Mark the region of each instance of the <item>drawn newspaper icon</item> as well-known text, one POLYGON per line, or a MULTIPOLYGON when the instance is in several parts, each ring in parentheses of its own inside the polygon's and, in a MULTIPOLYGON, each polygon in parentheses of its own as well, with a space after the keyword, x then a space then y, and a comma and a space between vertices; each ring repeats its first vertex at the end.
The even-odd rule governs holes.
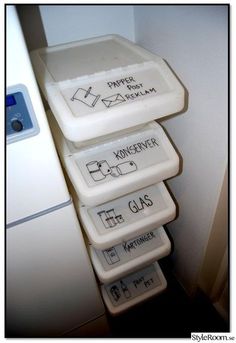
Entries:
POLYGON ((126 101, 121 94, 118 93, 118 94, 113 95, 106 98, 101 99, 103 103, 104 103, 107 108, 109 108, 119 104, 126 101))
POLYGON ((81 102, 90 107, 94 107, 95 106, 97 102, 100 97, 100 95, 96 95, 92 93, 91 92, 92 87, 89 87, 87 90, 82 88, 78 88, 71 99, 72 101, 77 100, 81 102))

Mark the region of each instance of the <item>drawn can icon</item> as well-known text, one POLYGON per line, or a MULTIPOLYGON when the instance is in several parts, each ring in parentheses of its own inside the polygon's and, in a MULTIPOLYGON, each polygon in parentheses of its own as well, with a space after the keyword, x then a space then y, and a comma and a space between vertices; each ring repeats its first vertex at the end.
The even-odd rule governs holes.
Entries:
POLYGON ((112 166, 111 169, 111 176, 114 177, 119 177, 120 175, 120 174, 116 166, 112 166))
POLYGON ((105 176, 101 171, 98 165, 98 162, 96 161, 92 161, 88 163, 87 162, 86 166, 90 174, 94 181, 99 181, 105 178, 105 176))
POLYGON ((137 164, 136 166, 135 162, 131 161, 126 161, 128 162, 124 162, 117 165, 117 169, 120 175, 124 175, 135 171, 137 170, 137 164))
POLYGON ((98 166, 103 175, 106 176, 110 174, 111 174, 111 168, 106 160, 103 160, 98 162, 98 166))

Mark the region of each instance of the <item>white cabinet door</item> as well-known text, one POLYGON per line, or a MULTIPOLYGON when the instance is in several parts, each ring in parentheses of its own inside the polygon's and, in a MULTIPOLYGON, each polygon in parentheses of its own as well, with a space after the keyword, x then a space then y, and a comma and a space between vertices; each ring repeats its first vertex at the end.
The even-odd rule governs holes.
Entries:
POLYGON ((83 239, 73 206, 71 205, 8 229, 6 235, 6 313, 7 333, 15 335, 36 337, 45 336, 58 336, 104 314, 104 309, 84 243, 83 239))

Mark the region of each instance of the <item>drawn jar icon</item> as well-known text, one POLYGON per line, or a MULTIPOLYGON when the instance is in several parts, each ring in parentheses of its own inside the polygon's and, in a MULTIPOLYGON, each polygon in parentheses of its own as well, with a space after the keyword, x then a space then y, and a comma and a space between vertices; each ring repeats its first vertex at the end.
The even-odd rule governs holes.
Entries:
POLYGON ((106 177, 101 171, 99 167, 99 163, 96 161, 92 161, 88 163, 87 162, 86 166, 90 174, 94 181, 99 181, 105 178, 106 177))

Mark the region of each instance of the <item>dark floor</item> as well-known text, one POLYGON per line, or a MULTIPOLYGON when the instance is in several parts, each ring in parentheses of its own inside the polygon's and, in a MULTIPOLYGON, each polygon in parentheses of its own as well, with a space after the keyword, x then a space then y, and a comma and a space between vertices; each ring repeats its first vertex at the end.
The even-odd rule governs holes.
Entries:
POLYGON ((167 280, 168 286, 165 292, 138 306, 117 317, 113 317, 109 316, 109 322, 112 334, 110 338, 191 338, 191 332, 229 332, 229 324, 224 321, 218 314, 214 308, 200 291, 194 299, 190 299, 176 280, 171 272, 170 260, 166 258, 159 262, 167 280))

